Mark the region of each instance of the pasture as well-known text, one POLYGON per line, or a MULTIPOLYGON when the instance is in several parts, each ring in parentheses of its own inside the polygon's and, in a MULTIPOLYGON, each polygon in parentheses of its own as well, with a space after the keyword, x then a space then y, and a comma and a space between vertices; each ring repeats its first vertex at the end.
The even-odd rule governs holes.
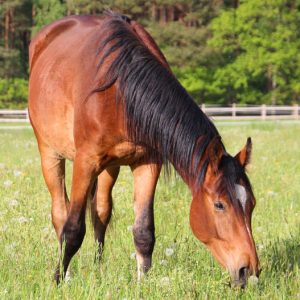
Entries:
MULTIPOLYGON (((229 275, 219 267, 205 247, 193 236, 189 226, 189 210, 191 195, 179 176, 172 176, 167 180, 161 175, 156 194, 155 208, 156 242, 153 257, 153 266, 148 276, 138 285, 137 281, 136 266, 132 233, 133 216, 132 195, 132 177, 128 167, 123 167, 114 191, 114 203, 113 216, 107 233, 104 255, 100 265, 93 263, 96 251, 89 217, 87 223, 87 233, 81 248, 72 261, 71 268, 72 279, 58 287, 54 283, 53 276, 57 260, 57 250, 58 246, 50 215, 51 201, 41 173, 38 151, 33 133, 30 129, 14 130, 0 130, 0 299, 224 299, 300 299, 300 123, 287 123, 264 123, 236 125, 232 124, 217 124, 229 153, 234 154, 244 146, 247 137, 251 136, 253 140, 253 156, 248 172, 257 200, 257 204, 253 216, 253 234, 256 242, 262 268, 259 284, 249 284, 245 290, 233 289, 228 288, 229 275)), ((71 163, 68 167, 69 187, 71 163)))

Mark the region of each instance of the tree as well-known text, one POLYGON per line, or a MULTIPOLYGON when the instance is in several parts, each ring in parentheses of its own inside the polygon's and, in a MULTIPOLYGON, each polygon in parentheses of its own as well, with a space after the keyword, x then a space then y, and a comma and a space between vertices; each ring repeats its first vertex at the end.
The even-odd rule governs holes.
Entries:
POLYGON ((50 23, 55 20, 59 19, 66 15, 67 9, 66 5, 64 1, 56 0, 33 0, 33 11, 34 25, 32 29, 32 35, 34 35, 39 29, 45 25, 50 23))
POLYGON ((221 96, 226 103, 231 102, 256 103, 260 101, 266 103, 279 104, 299 101, 299 85, 295 80, 300 72, 300 30, 298 26, 300 1, 276 0, 261 1, 257 0, 250 0, 240 3, 239 7, 225 10, 211 23, 213 37, 210 41, 211 46, 217 49, 223 62, 215 69, 214 78, 215 84, 221 92, 221 96))
POLYGON ((2 26, 0 26, 0 35, 4 37, 4 38, 0 40, 0 77, 4 78, 19 77, 25 77, 27 73, 27 60, 28 48, 31 25, 31 0, 12 0, 14 1, 1 0, 1 6, 0 13, 4 22, 2 26))

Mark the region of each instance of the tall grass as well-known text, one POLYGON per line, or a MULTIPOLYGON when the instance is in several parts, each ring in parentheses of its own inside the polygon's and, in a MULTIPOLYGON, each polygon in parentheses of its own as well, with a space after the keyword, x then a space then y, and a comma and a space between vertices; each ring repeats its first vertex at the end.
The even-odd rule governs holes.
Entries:
MULTIPOLYGON (((136 264, 131 230, 134 218, 132 206, 132 177, 128 167, 123 168, 114 190, 114 206, 112 220, 107 233, 103 259, 100 265, 94 263, 96 248, 89 219, 85 239, 81 248, 71 263, 72 280, 58 287, 54 284, 53 276, 57 260, 58 243, 51 222, 51 206, 50 197, 42 177, 36 143, 31 130, 0 130, 0 299, 221 299, 225 298, 230 299, 300 299, 300 137, 300 125, 293 124, 285 125, 272 123, 268 124, 218 126, 228 151, 233 154, 239 151, 245 143, 247 135, 253 138, 253 156, 249 174, 258 203, 253 215, 253 230, 263 270, 258 285, 250 285, 244 290, 232 289, 228 288, 229 276, 214 260, 206 249, 191 233, 188 219, 191 194, 179 177, 173 177, 166 181, 162 176, 159 182, 156 195, 155 208, 156 236, 157 240, 153 256, 153 267, 147 277, 139 284, 137 283, 136 264)), ((68 180, 72 169, 68 164, 68 180)))

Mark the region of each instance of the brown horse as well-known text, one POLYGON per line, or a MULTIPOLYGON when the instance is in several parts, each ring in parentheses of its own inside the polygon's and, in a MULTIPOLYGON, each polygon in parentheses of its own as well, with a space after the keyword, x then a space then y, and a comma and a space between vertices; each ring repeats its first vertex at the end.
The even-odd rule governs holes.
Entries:
POLYGON ((116 181, 120 165, 130 165, 134 179, 134 204, 135 220, 133 232, 137 257, 139 277, 150 268, 155 240, 153 206, 155 189, 162 165, 171 163, 192 191, 193 198, 190 213, 190 223, 195 236, 207 245, 221 265, 228 269, 235 285, 245 286, 248 275, 259 275, 259 264, 251 229, 251 217, 255 202, 250 183, 245 173, 245 168, 250 158, 251 142, 249 138, 246 145, 234 158, 226 152, 216 128, 191 98, 173 75, 164 57, 151 37, 142 26, 126 17, 111 12, 102 17, 92 16, 71 16, 55 22, 42 29, 30 45, 30 62, 29 113, 40 151, 43 174, 52 198, 52 220, 60 245, 64 245, 62 258, 63 271, 58 268, 55 275, 57 282, 64 277, 71 259, 81 246, 85 233, 85 214, 87 199, 93 193, 92 216, 96 240, 99 244, 99 252, 103 247, 105 232, 111 216, 112 204, 112 189, 116 181), (65 188, 65 158, 74 161, 70 203, 65 188))

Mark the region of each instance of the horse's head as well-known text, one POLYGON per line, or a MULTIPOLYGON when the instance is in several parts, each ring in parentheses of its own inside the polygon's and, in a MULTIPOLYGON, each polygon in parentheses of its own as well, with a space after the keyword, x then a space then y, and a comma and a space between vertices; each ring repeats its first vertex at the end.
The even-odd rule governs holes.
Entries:
POLYGON ((255 198, 252 191, 250 183, 245 172, 245 168, 250 159, 252 144, 249 137, 246 146, 234 157, 227 154, 219 138, 215 138, 208 146, 206 152, 206 156, 208 159, 208 165, 205 177, 201 188, 194 190, 190 214, 190 223, 193 231, 197 238, 207 245, 215 257, 230 273, 233 285, 243 287, 247 284, 247 279, 250 275, 259 276, 259 262, 252 234, 251 225, 251 218, 252 212, 255 206, 255 198))

